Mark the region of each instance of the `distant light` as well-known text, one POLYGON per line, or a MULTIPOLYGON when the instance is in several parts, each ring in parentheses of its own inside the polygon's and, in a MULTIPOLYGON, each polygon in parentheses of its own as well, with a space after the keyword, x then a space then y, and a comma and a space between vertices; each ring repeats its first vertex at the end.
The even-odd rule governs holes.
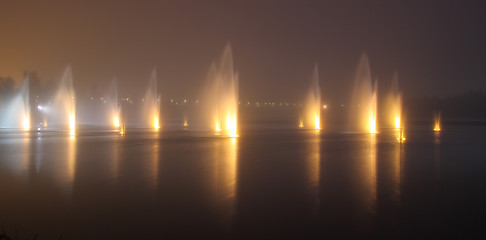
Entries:
POLYGON ((327 109, 327 105, 323 105, 323 109, 327 109))
POLYGON ((38 110, 43 110, 43 106, 39 105, 37 106, 38 110))
POLYGON ((184 103, 188 102, 186 101, 188 100, 184 99, 184 103))

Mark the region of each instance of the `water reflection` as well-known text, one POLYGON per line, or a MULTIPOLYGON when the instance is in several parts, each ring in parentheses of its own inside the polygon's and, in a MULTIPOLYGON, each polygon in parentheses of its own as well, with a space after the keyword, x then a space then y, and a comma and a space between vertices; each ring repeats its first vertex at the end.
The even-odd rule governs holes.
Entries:
POLYGON ((435 178, 438 180, 440 180, 440 133, 441 132, 437 131, 433 133, 435 134, 434 142, 435 143, 434 150, 434 160, 435 178))
POLYGON ((403 165, 402 158, 403 160, 403 154, 404 142, 400 140, 402 134, 399 131, 397 134, 397 139, 399 139, 394 145, 392 156, 393 156, 392 160, 393 178, 392 177, 393 185, 393 191, 395 196, 397 200, 399 199, 401 190, 402 178, 404 174, 402 173, 403 165))
POLYGON ((213 144, 213 172, 211 177, 212 179, 212 198, 217 207, 221 209, 222 216, 224 220, 229 220, 233 218, 236 195, 237 175, 237 138, 226 138, 222 139, 218 139, 213 144))
POLYGON ((370 212, 375 212, 375 208, 377 195, 377 154, 376 147, 377 149, 376 138, 376 134, 371 134, 370 136, 369 143, 368 156, 366 160, 367 162, 369 174, 368 173, 369 192, 369 196, 367 206, 370 212))
POLYGON ((159 163, 160 145, 159 132, 155 132, 155 140, 151 143, 150 150, 150 156, 148 164, 147 175, 149 178, 149 183, 151 183, 151 187, 153 191, 157 189, 159 169, 159 163))
POLYGON ((307 162, 309 181, 313 201, 312 206, 312 213, 317 214, 319 210, 319 195, 321 164, 321 151, 320 147, 321 141, 321 137, 319 132, 313 132, 310 137, 309 144, 307 151, 308 157, 307 162))
POLYGON ((111 178, 112 178, 115 180, 113 181, 115 184, 118 179, 120 171, 120 153, 122 150, 120 146, 120 141, 122 141, 123 136, 120 136, 120 139, 114 139, 114 141, 112 145, 111 154, 111 178))

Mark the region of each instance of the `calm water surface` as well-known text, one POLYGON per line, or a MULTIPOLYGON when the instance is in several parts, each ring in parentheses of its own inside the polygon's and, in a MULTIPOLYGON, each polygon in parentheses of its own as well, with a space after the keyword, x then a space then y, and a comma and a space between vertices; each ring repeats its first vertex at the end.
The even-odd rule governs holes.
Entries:
POLYGON ((65 132, 24 132, 0 131, 0 227, 12 232, 19 228, 25 237, 38 233, 38 239, 58 239, 61 234, 66 239, 104 239, 125 238, 154 239, 189 238, 311 238, 360 237, 419 238, 456 235, 485 238, 486 196, 486 147, 484 139, 486 128, 482 126, 451 126, 439 134, 432 133, 429 128, 418 126, 408 129, 406 142, 399 144, 395 130, 382 129, 380 134, 334 133, 299 130, 245 131, 236 139, 213 136, 207 133, 183 131, 152 132, 143 130, 129 132, 124 137, 110 131, 80 130, 72 140, 65 132))

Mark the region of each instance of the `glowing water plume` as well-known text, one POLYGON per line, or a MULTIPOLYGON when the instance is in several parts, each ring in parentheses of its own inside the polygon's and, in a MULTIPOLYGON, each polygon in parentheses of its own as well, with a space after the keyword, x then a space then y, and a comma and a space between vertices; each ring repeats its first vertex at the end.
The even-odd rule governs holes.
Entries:
POLYGON ((52 115, 49 116, 53 118, 53 121, 69 128, 69 132, 71 136, 74 136, 76 127, 76 117, 75 94, 73 84, 73 80, 71 68, 68 66, 65 70, 61 78, 60 84, 57 92, 55 96, 52 109, 53 111, 52 115))
POLYGON ((317 65, 315 65, 313 73, 311 80, 311 84, 310 88, 305 107, 305 118, 306 126, 310 126, 317 130, 321 129, 320 115, 321 107, 321 94, 319 84, 318 73, 318 69, 317 65))
POLYGON ((397 138, 398 141, 400 142, 404 142, 406 139, 405 135, 405 131, 404 128, 400 128, 399 131, 397 138))
POLYGON ((220 133, 232 137, 237 137, 238 135, 237 127, 238 111, 238 77, 234 70, 232 52, 229 43, 225 48, 219 64, 212 64, 208 77, 209 87, 205 94, 205 104, 207 104, 206 111, 209 111, 211 119, 210 122, 211 128, 220 133))
POLYGON ((377 80, 373 85, 372 83, 370 70, 368 57, 364 53, 359 62, 355 81, 352 99, 352 105, 351 118, 352 129, 362 132, 376 133, 377 119, 377 80))
POLYGON ((109 100, 111 107, 111 116, 113 126, 117 128, 120 127, 120 121, 121 105, 119 104, 118 95, 117 81, 115 77, 111 83, 109 100))
POLYGON ((434 127, 434 131, 436 132, 440 132, 441 130, 441 125, 440 123, 441 119, 440 121, 441 115, 440 117, 440 112, 436 112, 435 114, 434 127))
POLYGON ((377 81, 375 81, 375 82, 371 99, 369 108, 370 120, 369 125, 370 133, 376 133, 376 128, 377 124, 376 119, 377 121, 377 81))
POLYGON ((157 81, 156 72, 154 68, 151 75, 148 89, 144 99, 144 107, 145 113, 148 118, 149 119, 148 124, 150 127, 155 129, 156 131, 160 129, 160 97, 157 93, 157 81))
POLYGON ((29 94, 29 80, 27 77, 24 81, 24 82, 21 89, 20 95, 22 99, 22 103, 23 107, 22 109, 23 115, 23 126, 24 130, 29 130, 30 128, 30 113, 29 94))
POLYGON ((387 99, 387 111, 389 114, 388 120, 391 127, 392 126, 397 130, 402 127, 402 95, 398 87, 398 75, 395 71, 392 81, 392 86, 389 95, 387 99))
POLYGON ((183 127, 187 128, 189 126, 187 118, 187 116, 185 116, 184 119, 183 123, 183 127))
POLYGON ((13 98, 4 105, 5 108, 1 109, 3 104, 0 104, 0 128, 17 128, 26 130, 30 130, 30 115, 29 92, 29 81, 28 76, 24 80, 23 84, 13 98))
POLYGON ((123 136, 124 134, 125 136, 126 129, 125 125, 121 126, 120 126, 119 130, 119 134, 123 136))
POLYGON ((304 124, 302 120, 299 121, 299 126, 297 127, 302 128, 304 127, 304 124))

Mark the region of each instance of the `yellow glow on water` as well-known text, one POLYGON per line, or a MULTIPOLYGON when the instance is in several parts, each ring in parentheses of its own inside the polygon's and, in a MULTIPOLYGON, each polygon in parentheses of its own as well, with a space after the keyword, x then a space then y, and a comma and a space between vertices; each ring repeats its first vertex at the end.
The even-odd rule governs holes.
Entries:
POLYGON ((119 134, 123 136, 124 134, 125 136, 125 126, 121 127, 120 126, 119 133, 119 134))
POLYGON ((397 141, 398 140, 400 142, 404 142, 406 139, 404 129, 400 129, 400 133, 398 133, 397 141))
POLYGON ((184 127, 188 127, 188 121, 186 119, 183 124, 184 127))
POLYGON ((370 133, 376 133, 376 119, 373 112, 370 117, 370 133))
POLYGON ((75 117, 74 113, 70 113, 69 116, 69 124, 70 134, 72 137, 75 133, 75 117))
POLYGON ((159 130, 160 128, 159 121, 158 117, 154 117, 153 124, 155 130, 159 130))
POLYGON ((434 131, 437 132, 441 131, 440 122, 440 113, 441 112, 435 114, 434 128, 434 131))
POLYGON ((399 129, 401 124, 400 123, 400 118, 399 117, 395 117, 395 128, 398 129, 399 129))
POLYGON ((232 137, 238 137, 237 132, 237 121, 235 116, 231 116, 231 115, 227 117, 226 122, 226 126, 228 133, 229 136, 232 137))
POLYGON ((302 119, 299 123, 299 128, 303 128, 304 126, 302 119))
POLYGON ((316 112, 314 117, 315 123, 315 129, 319 130, 320 128, 320 118, 318 114, 316 112))
POLYGON ((24 116, 23 122, 23 126, 24 130, 29 130, 30 128, 30 120, 28 116, 24 116))
POLYGON ((115 116, 113 120, 113 123, 115 127, 119 127, 120 125, 119 117, 117 116, 115 116))
POLYGON ((220 128, 219 120, 216 120, 215 131, 220 132, 222 131, 221 126, 220 128))

